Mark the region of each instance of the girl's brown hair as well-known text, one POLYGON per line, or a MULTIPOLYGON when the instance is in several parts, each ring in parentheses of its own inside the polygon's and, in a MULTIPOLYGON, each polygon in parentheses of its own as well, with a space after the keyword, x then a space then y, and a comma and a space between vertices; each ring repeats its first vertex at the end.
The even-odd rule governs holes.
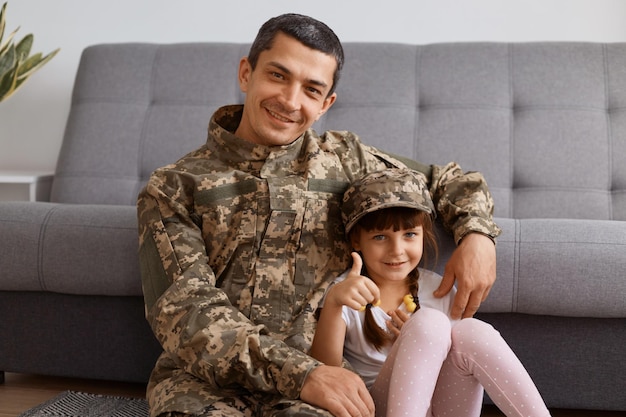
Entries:
MULTIPOLYGON (((359 220, 350 231, 349 235, 350 241, 362 230, 369 232, 379 230, 385 230, 391 228, 395 231, 414 228, 422 225, 424 240, 424 250, 420 265, 426 265, 437 261, 438 251, 436 237, 434 232, 432 216, 427 212, 405 207, 390 207, 369 213, 359 220)), ((365 312, 364 331, 365 338, 378 350, 392 341, 392 335, 377 324, 370 309, 372 305, 368 305, 365 312)), ((407 275, 407 285, 417 307, 416 311, 420 308, 418 296, 418 285, 419 272, 417 267, 407 275)), ((368 276, 364 263, 362 275, 368 276)))

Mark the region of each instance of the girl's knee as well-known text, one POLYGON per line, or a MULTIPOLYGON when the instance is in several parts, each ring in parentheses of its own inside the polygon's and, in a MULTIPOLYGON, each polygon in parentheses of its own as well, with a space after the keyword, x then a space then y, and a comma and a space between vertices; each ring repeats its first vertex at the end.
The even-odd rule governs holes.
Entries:
POLYGON ((474 344, 481 341, 487 341, 492 340, 495 338, 501 338, 500 333, 491 325, 483 321, 473 318, 467 318, 459 321, 452 328, 452 338, 453 344, 458 345, 456 344, 470 343, 474 344))
POLYGON ((405 346, 413 346, 423 355, 429 355, 430 358, 436 357, 443 361, 448 354, 452 345, 450 321, 446 315, 440 311, 429 308, 419 308, 403 326, 399 337, 394 345, 405 346))
POLYGON ((415 319, 422 320, 430 322, 436 322, 440 324, 445 324, 450 328, 450 320, 446 314, 436 309, 427 307, 423 307, 418 310, 412 315, 411 319, 415 319))
POLYGON ((451 326, 449 318, 442 312, 438 310, 430 308, 419 308, 403 326, 403 331, 408 331, 429 334, 437 333, 446 335, 449 339, 451 331, 451 326))

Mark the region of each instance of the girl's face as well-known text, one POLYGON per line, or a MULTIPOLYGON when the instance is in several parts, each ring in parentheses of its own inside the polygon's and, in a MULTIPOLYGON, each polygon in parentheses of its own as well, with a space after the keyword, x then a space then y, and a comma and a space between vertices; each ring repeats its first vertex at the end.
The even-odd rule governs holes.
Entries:
POLYGON ((414 228, 395 231, 391 228, 383 230, 376 230, 368 231, 361 229, 354 233, 352 239, 352 244, 355 250, 360 251, 369 276, 379 286, 388 281, 400 281, 405 280, 410 272, 417 267, 422 257, 423 251, 423 229, 421 225, 414 228))

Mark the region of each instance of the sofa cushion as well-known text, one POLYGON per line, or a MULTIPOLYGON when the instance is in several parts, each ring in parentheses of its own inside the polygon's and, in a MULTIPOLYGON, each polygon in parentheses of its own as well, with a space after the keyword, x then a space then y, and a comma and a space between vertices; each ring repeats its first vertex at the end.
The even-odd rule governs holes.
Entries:
POLYGON ((496 219, 503 229, 503 234, 498 238, 497 251, 497 280, 488 299, 481 307, 480 312, 508 312, 543 315, 578 317, 624 317, 626 310, 626 298, 624 294, 624 278, 623 273, 626 269, 626 222, 617 221, 570 220, 564 219, 496 219))
POLYGON ((43 291, 70 294, 121 296, 142 296, 137 254, 138 240, 136 210, 134 206, 88 205, 73 205, 46 203, 3 202, 0 206, 0 228, 3 232, 3 237, 0 241, 0 271, 0 291, 43 291))
POLYGON ((86 48, 82 56, 74 87, 71 109, 53 183, 51 199, 55 203, 134 205, 138 193, 154 169, 172 162, 203 144, 206 139, 208 122, 213 111, 221 105, 242 102, 242 95, 238 88, 236 71, 238 62, 248 49, 247 45, 219 43, 209 44, 162 45, 129 43, 121 45, 100 45, 86 48))

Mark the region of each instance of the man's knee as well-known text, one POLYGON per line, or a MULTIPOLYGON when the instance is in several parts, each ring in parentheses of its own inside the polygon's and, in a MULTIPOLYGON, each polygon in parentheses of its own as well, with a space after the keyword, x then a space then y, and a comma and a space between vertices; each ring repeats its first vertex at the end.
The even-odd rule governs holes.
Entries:
POLYGON ((332 417, 332 413, 299 400, 295 400, 293 401, 282 401, 279 403, 273 405, 272 409, 262 415, 269 417, 332 417))
POLYGON ((198 413, 190 414, 179 412, 169 412, 160 414, 159 417, 252 417, 256 415, 251 409, 242 409, 239 407, 235 407, 231 404, 218 402, 208 406, 202 411, 198 413))

